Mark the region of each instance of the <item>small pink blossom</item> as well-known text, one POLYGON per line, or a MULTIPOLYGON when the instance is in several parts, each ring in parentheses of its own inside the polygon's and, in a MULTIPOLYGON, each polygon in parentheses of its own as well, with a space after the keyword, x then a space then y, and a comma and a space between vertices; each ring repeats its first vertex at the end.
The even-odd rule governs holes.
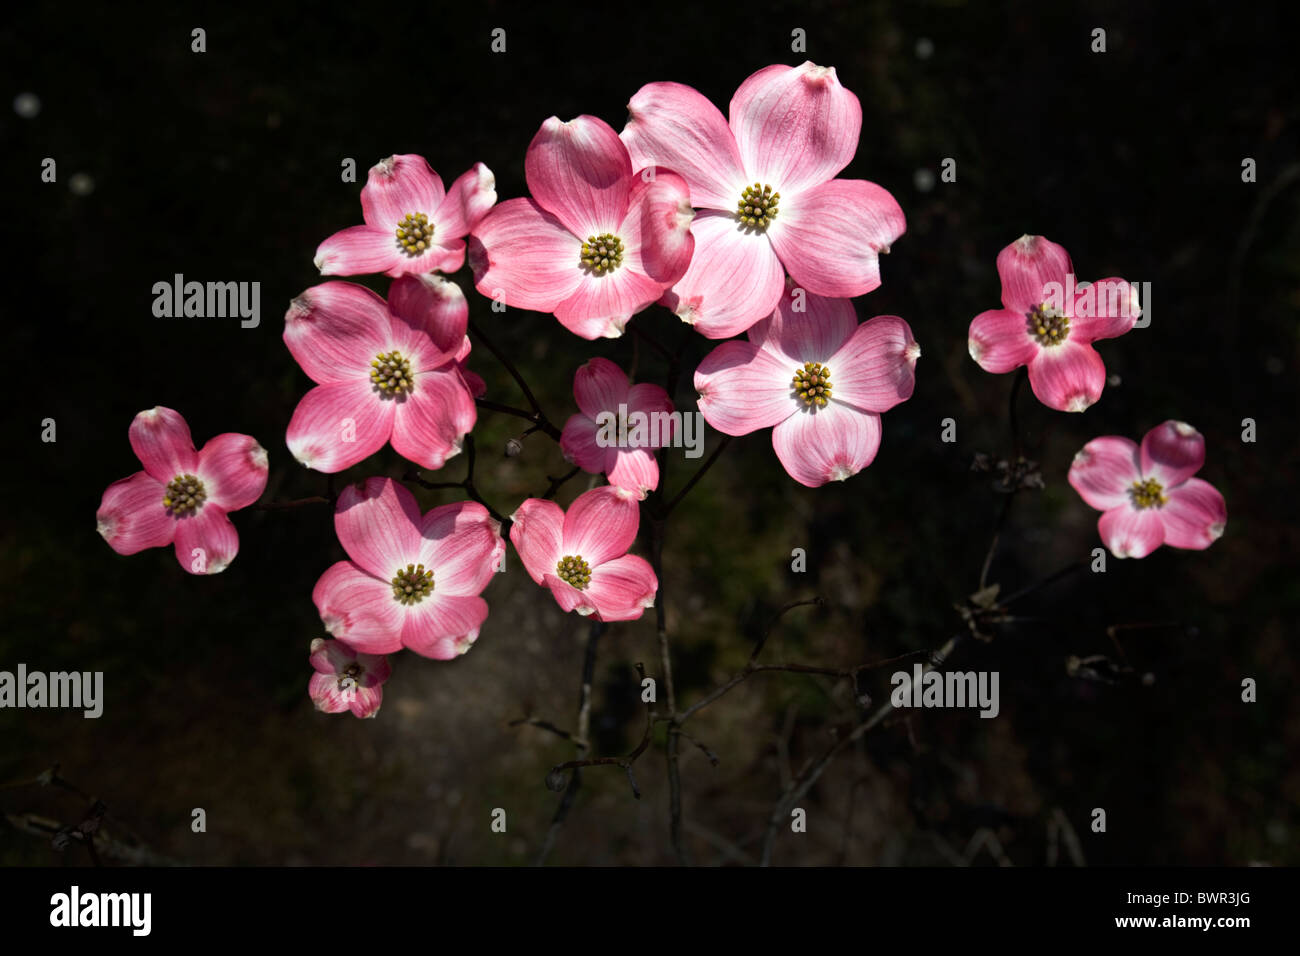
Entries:
POLYGON ((604 485, 581 494, 566 512, 553 501, 531 498, 524 501, 512 517, 510 538, 532 580, 549 588, 561 608, 604 621, 634 620, 640 617, 644 609, 652 607, 659 583, 650 565, 645 559, 627 553, 637 534, 640 508, 636 500, 613 486, 604 485))
POLYGON ((212 438, 196 453, 188 424, 178 412, 161 406, 138 413, 129 428, 129 441, 144 469, 107 487, 97 513, 97 530, 117 553, 127 555, 149 548, 173 544, 180 567, 193 574, 215 574, 224 570, 236 556, 239 543, 237 531, 227 515, 255 503, 265 489, 268 476, 267 453, 252 436, 228 432, 212 438))
POLYGON ((653 451, 672 437, 672 401, 663 387, 647 383, 629 386, 628 376, 614 363, 604 358, 593 358, 578 369, 574 381, 574 395, 581 413, 568 418, 562 433, 561 448, 567 460, 592 473, 604 473, 611 484, 642 500, 658 486, 659 470, 653 451), (624 435, 627 443, 619 444, 624 435))
POLYGON ((375 717, 381 707, 383 696, 383 685, 391 675, 391 666, 386 656, 360 654, 340 641, 317 638, 311 644, 310 662, 315 672, 309 680, 309 694, 317 709, 326 713, 334 714, 349 710, 358 718, 375 717))
POLYGON ((777 308, 786 274, 810 292, 829 297, 854 297, 881 285, 878 258, 906 231, 904 214, 890 192, 869 181, 834 178, 854 158, 863 121, 859 99, 840 84, 835 70, 806 62, 795 68, 779 64, 761 69, 743 82, 730 102, 729 121, 699 91, 679 83, 655 82, 642 87, 628 103, 629 119, 621 135, 637 167, 657 164, 679 173, 689 185, 691 204, 700 209, 693 225, 696 247, 689 269, 664 297, 663 303, 708 338, 726 338, 744 331, 777 308))
POLYGON ((1204 465, 1205 449, 1204 438, 1193 426, 1171 419, 1147 432, 1139 446, 1125 437, 1109 436, 1093 439, 1075 456, 1067 479, 1088 505, 1103 512, 1099 522, 1100 537, 1116 558, 1143 558, 1163 544, 1182 549, 1206 549, 1223 534, 1227 515, 1223 496, 1209 483, 1193 476, 1204 465))
POLYGON ((423 656, 444 661, 466 652, 476 639, 489 607, 480 595, 497 569, 505 547, 498 524, 478 502, 461 502, 437 507, 421 516, 414 494, 389 478, 369 478, 363 486, 351 485, 339 496, 335 517, 336 533, 349 559, 332 565, 317 582, 312 596, 327 631, 360 653, 387 654, 406 647, 423 656))
POLYGON ((493 209, 473 231, 470 241, 470 261, 479 293, 508 305, 553 314, 567 329, 584 338, 618 337, 631 317, 656 301, 685 271, 695 245, 689 229, 693 217, 685 181, 666 170, 646 169, 636 176, 626 147, 609 125, 594 116, 580 116, 569 122, 548 118, 528 147, 524 171, 532 198, 510 199, 493 209))
MULTIPOLYGON (((317 471, 335 473, 357 464, 390 442, 399 455, 426 468, 437 469, 462 449, 463 438, 477 422, 474 398, 461 365, 470 348, 465 332, 469 307, 456 284, 437 276, 404 276, 392 282, 387 303, 365 287, 335 280, 308 289, 292 302, 286 314, 284 341, 303 370, 318 384, 299 403, 287 428, 287 444, 297 461, 317 471)), ((480 390, 483 382, 472 376, 480 390)))
POLYGON ((748 329, 748 339, 724 342, 706 356, 693 376, 700 410, 711 426, 733 437, 770 427, 775 453, 790 476, 807 487, 818 487, 832 480, 845 480, 871 464, 881 443, 881 414, 910 397, 914 387, 914 369, 920 350, 907 323, 897 316, 878 316, 859 325, 851 301, 812 295, 789 284, 774 313, 748 329))
POLYGON ((347 228, 326 239, 316 251, 315 264, 323 275, 350 275, 384 273, 393 277, 434 271, 455 272, 464 263, 465 237, 496 202, 494 175, 480 162, 458 178, 447 192, 440 177, 420 155, 393 155, 370 168, 366 186, 360 191, 364 225, 347 228))
POLYGON ((1043 404, 1060 411, 1081 412, 1099 400, 1106 378, 1104 363, 1091 342, 1119 336, 1133 328, 1140 313, 1136 290, 1125 279, 1107 278, 1078 289, 1069 255, 1063 247, 1041 236, 1025 235, 999 252, 997 266, 1002 285, 1002 309, 983 312, 970 323, 968 347, 972 357, 986 372, 1004 373, 1026 365, 1032 391, 1043 404))

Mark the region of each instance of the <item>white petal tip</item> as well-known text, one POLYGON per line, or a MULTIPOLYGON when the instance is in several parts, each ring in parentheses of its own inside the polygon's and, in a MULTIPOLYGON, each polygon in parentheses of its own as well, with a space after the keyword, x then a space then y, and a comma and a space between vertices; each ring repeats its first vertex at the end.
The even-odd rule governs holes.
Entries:
POLYGON ((1187 423, 1179 421, 1174 421, 1173 426, 1178 435, 1182 437, 1196 437, 1199 433, 1196 428, 1187 423))
POLYGON ((1224 533, 1225 527, 1225 523, 1215 523, 1210 525, 1207 530, 1211 541, 1217 540, 1224 533))
POLYGON ((911 342, 906 347, 903 354, 906 361, 915 362, 921 355, 921 348, 917 342, 911 342))
POLYGON ((1069 412, 1083 412, 1094 403, 1087 396, 1079 395, 1072 398, 1067 402, 1065 410, 1069 412))

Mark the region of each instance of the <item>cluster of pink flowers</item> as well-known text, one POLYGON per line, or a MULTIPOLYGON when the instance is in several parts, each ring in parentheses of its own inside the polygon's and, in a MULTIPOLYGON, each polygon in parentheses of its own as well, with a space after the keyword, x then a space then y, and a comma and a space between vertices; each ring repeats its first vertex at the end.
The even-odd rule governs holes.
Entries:
MULTIPOLYGON (((468 261, 478 293, 511 307, 548 313, 582 340, 621 336, 636 313, 660 303, 717 344, 693 372, 699 411, 715 430, 734 437, 770 427, 776 458, 794 481, 811 488, 848 478, 873 463, 882 443, 882 414, 911 397, 920 349, 904 319, 885 314, 860 322, 852 300, 881 286, 880 258, 906 230, 904 214, 891 194, 874 183, 837 177, 855 156, 862 124, 861 105, 832 69, 807 63, 764 67, 740 84, 725 115, 695 89, 676 83, 650 83, 632 95, 621 133, 594 116, 545 120, 528 147, 523 166, 530 195, 497 203, 494 175, 480 162, 447 187, 421 155, 395 155, 373 166, 360 196, 363 224, 343 229, 320 243, 314 264, 326 276, 387 275, 387 298, 351 281, 328 280, 297 295, 286 312, 283 341, 314 386, 302 396, 287 427, 286 446, 303 467, 332 475, 358 464, 386 446, 423 469, 438 469, 461 451, 474 426, 485 382, 469 369, 468 301, 450 274, 468 261)), ((330 639, 312 641, 310 696, 324 712, 374 716, 391 670, 386 655, 405 649, 441 661, 466 652, 489 616, 482 593, 505 557, 501 524, 483 504, 465 500, 421 513, 413 493, 393 479, 375 477, 345 489, 335 501, 335 529, 347 559, 325 569, 311 594, 330 639)), ((654 601, 659 585, 649 563, 630 552, 639 530, 640 505, 660 484, 655 451, 674 437, 671 428, 638 446, 602 441, 603 422, 645 415, 673 422, 674 400, 660 386, 634 382, 614 363, 597 357, 576 369, 573 388, 577 411, 565 424, 559 443, 568 460, 609 482, 581 494, 566 510, 551 500, 529 498, 514 511, 508 536, 528 573, 565 610, 611 622, 637 619, 654 601)), ((219 573, 235 558, 239 539, 227 513, 255 504, 267 484, 267 453, 249 435, 221 434, 196 452, 180 414, 160 407, 136 416, 129 438, 144 470, 109 486, 98 513, 99 531, 119 554, 171 544, 190 573, 219 573)), ((1134 327, 1136 295, 1124 280, 1105 280, 1077 290, 1066 250, 1043 238, 1026 236, 998 255, 1003 308, 977 315, 968 333, 971 357, 991 373, 1027 366, 1031 389, 1050 408, 1081 412, 1101 396, 1106 371, 1092 342, 1121 335, 1134 327)), ((1193 474, 1204 460, 1204 440, 1187 425, 1170 422, 1149 434, 1139 449, 1123 438, 1096 438, 1077 457, 1069 479, 1088 503, 1103 510, 1101 535, 1116 555, 1143 556, 1161 544, 1204 548, 1223 531, 1223 497, 1193 474)))

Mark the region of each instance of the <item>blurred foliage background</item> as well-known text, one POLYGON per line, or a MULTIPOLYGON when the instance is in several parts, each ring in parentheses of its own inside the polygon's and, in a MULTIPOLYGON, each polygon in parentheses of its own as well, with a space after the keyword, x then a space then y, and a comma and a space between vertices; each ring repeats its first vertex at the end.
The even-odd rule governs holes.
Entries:
MULTIPOLYGON (((724 107, 743 78, 771 62, 831 64, 864 106, 862 142, 845 176, 872 179, 894 192, 909 228, 883 263, 884 287, 856 302, 861 315, 902 314, 923 346, 914 398, 887 414, 877 461, 849 482, 809 491, 785 476, 764 432, 735 441, 672 519, 665 552, 666 607, 683 707, 734 672, 782 604, 821 595, 826 607, 792 610, 774 629, 763 659, 846 666, 939 646, 963 625, 953 606, 974 590, 1000 499, 972 457, 1009 452, 1005 409, 1013 376, 988 376, 966 354, 968 321, 999 301, 995 254, 1026 231, 1062 242, 1082 279, 1118 275, 1152 284, 1151 326, 1100 346, 1113 382, 1086 415, 1060 415, 1020 396, 1026 451, 1041 463, 1047 488, 1018 498, 990 576, 1009 592, 1090 554, 1097 517, 1064 482, 1072 453, 1097 434, 1140 435, 1168 417, 1190 421, 1207 436, 1206 477, 1226 494, 1227 534, 1205 553, 1161 551, 1040 589, 990 643, 967 643, 952 666, 1001 672, 1001 716, 930 710, 888 722, 840 758, 805 799, 809 832, 777 839, 776 863, 946 864, 990 831, 1011 863, 1043 864, 1066 819, 1090 864, 1300 863, 1296 620, 1300 618, 1295 497, 1300 230, 1295 85, 1279 5, 808 3, 721 10, 711 5, 529 8, 487 3, 189 13, 35 4, 8 12, 0 41, 10 96, 36 93, 39 116, 1 115, 8 235, 0 669, 104 670, 105 713, 0 710, 0 784, 0 810, 77 824, 87 801, 57 788, 22 784, 50 766, 109 807, 108 829, 164 858, 192 864, 526 864, 538 853, 557 798, 542 786, 547 768, 574 755, 568 741, 509 721, 527 715, 573 727, 586 626, 529 581, 515 556, 486 592, 492 611, 476 647, 453 664, 399 654, 376 721, 317 715, 306 695, 308 643, 322 632, 309 594, 318 575, 341 555, 327 508, 238 513, 239 559, 211 580, 183 574, 169 548, 118 558, 96 534, 94 514, 106 485, 138 469, 126 433, 135 412, 161 403, 184 413, 198 443, 224 430, 254 434, 271 453, 271 498, 323 494, 326 478, 298 467, 283 444, 284 426, 309 383, 280 342, 282 309, 317 277, 311 255, 327 234, 360 221, 359 185, 339 181, 344 157, 364 170, 392 152, 423 153, 448 182, 479 159, 494 169, 501 199, 524 195, 523 152, 543 119, 592 113, 621 129, 627 100, 646 81, 677 79, 724 107), (188 279, 261 282, 262 322, 154 319, 151 286, 179 272, 188 279), (1112 684, 1069 676, 1068 655, 1122 657, 1106 630, 1119 624, 1122 650, 1135 672, 1112 684), (957 182, 936 182, 943 157, 957 160, 957 182), (1107 809, 1107 833, 1089 832, 1092 807, 1107 809), (39 182, 45 156, 58 159, 58 183, 39 182), (507 834, 488 829, 494 807, 508 810, 507 834), (191 53, 191 28, 207 30, 207 53, 191 53), (1241 702, 1242 678, 1258 681, 1258 703, 1241 702), (790 571, 791 549, 807 549, 807 572, 790 571), (1242 183, 1242 158, 1257 160, 1258 182, 1242 183), (190 832, 194 807, 207 810, 207 833, 190 832), (57 420, 57 443, 39 441, 45 417, 57 420), (790 52, 793 29, 806 30, 807 54, 790 52), (507 52, 490 52, 493 28, 506 29, 507 52), (939 441, 946 417, 957 420, 957 443, 939 441), (1106 29, 1107 52, 1089 51, 1095 27, 1106 29), (1242 419, 1257 422, 1258 442, 1242 443, 1242 419), (89 175, 93 191, 70 189, 73 173, 89 175)), ((721 758, 717 768, 689 744, 681 754, 687 841, 699 862, 749 862, 783 781, 861 716, 847 687, 824 678, 760 673, 694 719, 689 729, 721 758)), ((552 863, 670 863, 662 736, 638 764, 639 802, 617 768, 588 771, 552 863)), ((557 424, 573 411, 572 371, 600 354, 658 382, 665 365, 632 336, 588 345, 534 312, 493 313, 461 271, 474 319, 509 351, 557 424)), ((601 643, 591 721, 595 754, 627 753, 643 729, 635 662, 658 672, 653 616, 612 627, 601 643)), ((477 486, 505 514, 565 467, 554 444, 534 434, 517 458, 500 453, 521 422, 481 412, 477 486)), ((14 866, 86 862, 17 827, 0 825, 0 861, 14 866)), ((514 383, 481 346, 470 359, 496 401, 522 404, 514 383)), ((690 371, 713 344, 689 335, 675 401, 691 409, 690 371)), ((687 330, 658 307, 633 320, 674 345, 687 330)), ((389 449, 341 479, 407 470, 389 449)), ((699 464, 674 457, 665 481, 671 494, 699 464)), ((883 702, 892 665, 868 673, 864 689, 883 702)), ((457 493, 419 491, 426 509, 457 493)))

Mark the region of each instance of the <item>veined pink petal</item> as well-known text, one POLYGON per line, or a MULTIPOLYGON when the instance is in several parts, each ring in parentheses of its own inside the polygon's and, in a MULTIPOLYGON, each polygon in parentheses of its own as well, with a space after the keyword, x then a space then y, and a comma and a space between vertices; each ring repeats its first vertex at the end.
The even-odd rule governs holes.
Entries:
POLYGON ((436 213, 430 213, 430 218, 435 224, 435 238, 461 238, 471 231, 496 202, 495 176, 487 166, 480 162, 455 180, 436 213))
POLYGON ((162 505, 166 485, 141 470, 127 478, 116 481, 106 489, 96 514, 98 532, 118 554, 129 555, 151 547, 159 547, 171 544, 175 533, 176 521, 162 505))
POLYGON ((133 450, 149 475, 165 485, 181 474, 194 474, 198 460, 188 424, 179 413, 169 408, 159 406, 136 414, 129 430, 129 440, 133 450))
POLYGON ((1143 438, 1140 449, 1142 473, 1144 477, 1154 478, 1166 489, 1179 485, 1196 473, 1203 466, 1205 457, 1205 445, 1203 436, 1193 427, 1184 422, 1169 420, 1152 429, 1143 438))
POLYGON ((268 478, 268 462, 266 450, 251 436, 234 433, 225 433, 210 439, 198 453, 197 476, 204 483, 208 501, 218 505, 228 512, 238 510, 255 503, 265 490, 268 478))
POLYGON ((434 270, 445 273, 453 273, 459 270, 465 261, 466 245, 464 239, 435 236, 432 246, 424 255, 413 259, 403 256, 397 268, 389 271, 387 275, 396 276, 409 273, 425 273, 434 270))
POLYGON ((341 713, 350 709, 357 699, 357 688, 354 687, 346 691, 339 687, 339 677, 333 674, 315 673, 310 677, 308 687, 309 695, 317 709, 324 713, 332 714, 341 713))
POLYGON ((833 400, 826 406, 813 410, 809 407, 794 414, 776 426, 772 435, 774 449, 786 472, 798 482, 808 487, 818 487, 832 480, 845 480, 868 466, 874 459, 881 443, 881 419, 878 414, 861 411, 833 400))
POLYGON ((238 552, 239 541, 236 529, 220 506, 209 502, 200 507, 198 511, 177 520, 174 539, 175 553, 181 567, 191 574, 216 574, 226 569, 238 552))
POLYGON ((415 497, 407 488, 389 478, 371 477, 363 485, 348 485, 339 496, 334 520, 337 537, 348 555, 360 568, 384 582, 389 582, 399 569, 418 562, 422 547, 420 529, 421 517, 415 497))
POLYGON ((694 217, 685 180, 673 173, 648 167, 638 175, 631 193, 627 214, 618 228, 618 235, 623 240, 626 250, 624 261, 629 268, 644 275, 665 289, 680 279, 688 267, 694 250, 694 239, 689 230, 694 217), (653 179, 647 182, 645 177, 653 175, 653 179))
POLYGON ((312 641, 309 662, 316 672, 324 674, 338 674, 358 659, 356 651, 339 641, 319 638, 312 641))
POLYGON ((811 293, 787 278, 784 293, 773 313, 753 325, 748 331, 749 340, 789 364, 791 377, 795 368, 809 361, 827 363, 858 328, 857 314, 851 302, 845 299, 828 298, 811 293))
POLYGON ((1141 479, 1137 444, 1126 438, 1115 436, 1104 436, 1089 441, 1075 457, 1070 467, 1068 481, 1088 505, 1099 510, 1106 511, 1129 504, 1129 491, 1135 482, 1141 479))
POLYGON ((1095 281, 1084 290, 1076 292, 1069 319, 1071 336, 1087 342, 1117 337, 1131 330, 1142 313, 1137 289, 1122 278, 1107 278, 1095 281))
POLYGON ((1105 512, 1099 520, 1099 532, 1102 540, 1116 558, 1143 558, 1159 547, 1164 542, 1165 526, 1156 508, 1138 510, 1128 505, 1121 505, 1105 512))
POLYGON ((379 398, 368 379, 317 386, 306 394, 295 409, 286 433, 286 443, 295 459, 305 467, 325 473, 338 473, 360 462, 383 447, 392 433, 395 401, 379 398))
POLYGON ((605 471, 610 484, 632 494, 639 500, 644 500, 648 494, 657 488, 659 477, 659 470, 653 451, 649 448, 632 448, 628 449, 607 449, 612 453, 612 465, 607 463, 605 471))
POLYGON ((563 553, 581 556, 592 568, 625 554, 635 539, 639 525, 640 509, 636 499, 628 497, 612 486, 601 486, 581 494, 570 506, 565 516, 563 531, 563 553))
POLYGON ((392 425, 391 442, 395 451, 404 458, 429 469, 442 468, 447 459, 461 452, 464 436, 470 432, 476 422, 476 408, 472 395, 452 362, 439 369, 417 375, 415 389, 404 400, 397 402, 392 425))
POLYGON ((1005 308, 1024 315, 1032 308, 1046 302, 1049 297, 1048 287, 1050 283, 1058 283, 1063 297, 1067 275, 1073 272, 1069 255, 1063 247, 1041 236, 1025 235, 1000 251, 996 262, 1002 286, 1002 301, 1005 308))
POLYGON ((352 691, 349 708, 355 717, 364 719, 376 716, 382 704, 383 694, 383 687, 359 687, 352 691))
POLYGON ((663 292, 663 286, 632 268, 625 262, 624 266, 602 276, 584 275, 575 291, 554 309, 555 316, 570 332, 590 340, 602 337, 616 338, 622 334, 629 319, 659 299, 663 292))
POLYGON ((1167 492, 1168 502, 1159 511, 1165 527, 1164 543, 1180 549, 1205 549, 1222 535, 1226 522, 1226 506, 1222 494, 1208 482, 1198 478, 1190 478, 1167 492))
MULTIPOLYGON (((433 219, 445 196, 445 189, 441 179, 424 158, 415 154, 393 155, 370 168, 366 185, 360 193, 365 224, 392 230, 409 214, 422 213, 433 219)), ((390 232, 394 240, 396 232, 390 232)))
POLYGON ((736 436, 778 424, 797 411, 792 385, 795 368, 765 349, 746 341, 728 341, 718 346, 704 358, 694 374, 694 387, 699 394, 698 407, 708 423, 725 434, 736 436))
POLYGON ((1028 314, 1004 309, 982 312, 972 321, 968 334, 968 349, 971 356, 986 372, 1001 374, 1031 363, 1035 356, 1042 348, 1027 330, 1028 314))
POLYGON ((650 383, 639 383, 629 387, 626 397, 626 402, 630 411, 639 411, 651 414, 658 412, 670 413, 674 410, 672 401, 665 389, 658 385, 650 383))
POLYGON ((283 340, 294 358, 310 378, 319 385, 367 379, 370 363, 380 353, 388 350, 390 315, 384 300, 364 286, 346 282, 330 281, 310 288, 294 299, 286 313, 283 340))
POLYGON ((346 228, 331 235, 318 246, 313 262, 322 275, 356 275, 390 273, 395 267, 400 275, 402 260, 408 260, 397 245, 395 232, 396 226, 390 228, 367 225, 359 225, 346 228))
POLYGON ((386 654, 402 649, 401 634, 404 619, 403 606, 394 599, 390 580, 395 568, 383 580, 365 572, 351 561, 342 561, 333 565, 323 574, 314 587, 312 597, 326 631, 359 651, 369 654, 386 654))
POLYGON ((584 115, 566 123, 555 117, 546 120, 528 147, 525 162, 525 175, 531 195, 541 207, 552 214, 571 232, 580 239, 616 230, 626 215, 632 184, 632 168, 627 149, 612 128, 600 118, 584 115))
POLYGON ((725 119, 717 108, 694 88, 675 82, 655 82, 643 86, 628 103, 629 117, 621 136, 628 149, 636 169, 659 165, 679 173, 688 183, 693 206, 734 212, 746 181, 738 147, 725 119))
POLYGON ((605 358, 595 357, 578 368, 574 378, 574 395, 579 408, 587 416, 594 420, 603 410, 617 413, 619 405, 627 403, 629 387, 626 373, 615 363, 605 358))
POLYGON ((388 307, 393 315, 405 320, 410 327, 423 330, 432 340, 439 351, 461 360, 469 353, 469 344, 466 337, 469 308, 465 295, 455 282, 435 274, 401 276, 390 285, 388 307))
POLYGON ((480 628, 488 613, 488 606, 485 600, 475 595, 440 594, 436 589, 432 595, 407 610, 402 633, 402 645, 422 656, 437 660, 450 660, 465 652, 478 637, 480 628))
POLYGON ((915 383, 915 366, 920 350, 907 323, 898 316, 877 316, 861 324, 849 339, 830 359, 832 390, 835 399, 853 405, 861 410, 881 413, 911 397, 915 383))
POLYGON ((872 291, 881 285, 879 259, 906 230, 905 218, 895 198, 884 188, 865 180, 834 180, 788 196, 783 195, 778 215, 767 230, 778 257, 797 284, 816 294, 834 297, 852 297, 872 291))
POLYGON ((556 502, 542 499, 530 498, 524 501, 511 517, 510 539, 530 577, 538 584, 542 584, 545 575, 554 573, 557 563, 563 555, 565 514, 563 510, 556 502))
POLYGON ((541 583, 550 590, 558 605, 567 613, 576 611, 584 616, 592 614, 595 610, 594 606, 588 602, 581 591, 559 577, 552 568, 551 572, 544 575, 541 583))
POLYGON ((422 520, 420 530, 422 541, 420 561, 433 572, 435 593, 476 596, 484 590, 498 567, 506 545, 500 534, 500 527, 484 506, 476 502, 465 501, 440 506, 427 513, 422 520))
POLYGON ((598 427, 592 419, 583 414, 575 414, 569 418, 562 430, 560 444, 562 452, 566 459, 586 471, 592 473, 602 473, 605 469, 608 450, 597 443, 597 435, 598 427))
POLYGON ((578 592, 583 607, 591 607, 598 618, 603 621, 637 620, 646 608, 652 607, 659 584, 650 564, 639 556, 627 554, 593 568, 588 588, 578 592))
POLYGON ((470 391, 472 396, 476 398, 481 397, 486 394, 487 390, 485 381, 476 373, 470 370, 462 363, 458 363, 462 377, 470 391))
POLYGON ((827 182, 851 161, 857 148, 863 116, 857 96, 842 87, 833 67, 820 67, 807 61, 796 68, 778 64, 761 69, 744 81, 730 102, 730 123, 748 176, 785 193, 827 182))
POLYGON ((707 211, 697 216, 692 225, 695 246, 690 265, 680 280, 663 296, 662 303, 708 338, 726 338, 740 333, 774 311, 784 288, 784 270, 767 237, 742 228, 732 214, 707 211))
POLYGON ((1044 405, 1062 411, 1081 412, 1096 402, 1100 396, 1105 383, 1105 369, 1101 358, 1092 346, 1075 340, 1067 339, 1062 345, 1040 348, 1028 365, 1029 380, 1033 393, 1044 405))
POLYGON ((470 262, 477 290, 488 298, 502 301, 509 306, 550 313, 578 289, 584 277, 581 267, 581 241, 564 227, 561 222, 530 199, 512 199, 495 206, 477 226, 470 240, 470 262))

